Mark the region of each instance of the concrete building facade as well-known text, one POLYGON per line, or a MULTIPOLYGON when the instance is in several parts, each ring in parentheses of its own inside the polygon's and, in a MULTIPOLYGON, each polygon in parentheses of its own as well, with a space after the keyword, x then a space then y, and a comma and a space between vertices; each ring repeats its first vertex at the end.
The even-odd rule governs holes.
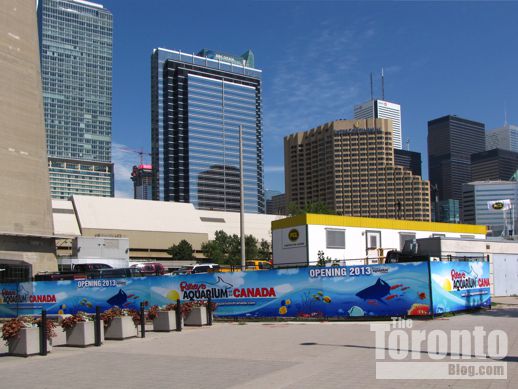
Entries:
POLYGON ((358 120, 336 120, 307 131, 295 133, 284 138, 286 201, 302 208, 308 203, 322 202, 332 211, 343 215, 430 221, 430 204, 429 183, 394 163, 394 155, 392 141, 392 122, 387 119, 360 119, 358 120))
MULTIPOLYGON (((56 234, 70 239, 59 241, 58 255, 71 256, 71 243, 73 238, 78 236, 91 237, 129 238, 129 256, 131 260, 170 260, 170 255, 166 252, 168 248, 184 239, 192 245, 197 257, 202 258, 201 245, 214 237, 216 231, 222 230, 229 234, 239 234, 240 228, 239 213, 195 209, 191 203, 165 202, 86 196, 72 196, 70 200, 53 200, 52 205, 56 234)), ((271 222, 284 217, 280 215, 272 215, 245 213, 245 234, 253 235, 260 241, 264 239, 271 243, 271 222)))
POLYGON ((2 139, 0 147, 0 180, 2 187, 0 194, 0 281, 7 282, 14 279, 25 279, 44 269, 56 269, 54 234, 48 178, 47 160, 38 46, 38 38, 35 2, 20 0, 5 0, 0 8, 0 137, 2 139))

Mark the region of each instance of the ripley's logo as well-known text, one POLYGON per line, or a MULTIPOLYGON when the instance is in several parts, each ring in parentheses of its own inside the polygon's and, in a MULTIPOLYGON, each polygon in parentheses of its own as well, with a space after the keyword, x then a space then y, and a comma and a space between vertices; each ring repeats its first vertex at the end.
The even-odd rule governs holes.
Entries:
POLYGON ((1 292, 0 302, 4 304, 29 303, 55 303, 57 302, 55 294, 39 295, 35 295, 27 293, 19 293, 15 290, 11 290, 3 289, 1 292))
POLYGON ((498 210, 500 210, 504 208, 504 203, 499 201, 496 202, 491 205, 493 209, 498 210))
POLYGON ((481 278, 477 276, 468 275, 464 272, 457 272, 456 270, 452 269, 450 274, 452 283, 452 288, 458 291, 467 289, 480 288, 490 287, 490 283, 489 278, 481 278))
POLYGON ((288 236, 289 240, 295 242, 293 241, 297 241, 300 235, 299 236, 299 231, 297 229, 293 229, 289 231, 288 236))
POLYGON ((273 287, 240 288, 236 288, 231 284, 219 277, 216 283, 189 283, 184 281, 180 283, 180 290, 182 294, 182 299, 187 300, 199 299, 216 298, 260 298, 277 297, 273 287))

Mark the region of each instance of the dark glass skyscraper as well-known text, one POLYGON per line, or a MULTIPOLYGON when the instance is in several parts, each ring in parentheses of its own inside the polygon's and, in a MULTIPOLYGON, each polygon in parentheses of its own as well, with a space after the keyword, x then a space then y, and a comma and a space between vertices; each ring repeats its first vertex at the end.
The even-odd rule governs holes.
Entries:
POLYGON ((470 155, 471 156, 472 181, 494 181, 496 180, 509 181, 518 169, 518 152, 501 149, 494 149, 470 155))
POLYGON ((485 124, 455 116, 449 115, 428 122, 428 142, 429 178, 433 189, 437 185, 438 200, 462 200, 462 184, 469 182, 471 178, 471 154, 484 151, 485 147, 485 124))
POLYGON ((240 57, 219 53, 205 49, 194 55, 158 48, 152 54, 152 153, 153 179, 153 199, 193 203, 196 208, 229 211, 239 211, 240 198, 239 159, 239 125, 243 126, 245 212, 265 213, 263 178, 262 124, 261 113, 261 71, 254 68, 254 58, 252 52, 248 51, 240 57))
POLYGON ((101 196, 113 196, 113 166, 111 161, 112 107, 112 14, 100 4, 79 0, 40 0, 38 6, 41 70, 43 89, 44 109, 51 191, 52 198, 66 198, 73 194, 101 196))
POLYGON ((422 176, 421 163, 421 154, 418 152, 394 148, 394 164, 402 167, 409 171, 414 175, 418 176, 422 176))

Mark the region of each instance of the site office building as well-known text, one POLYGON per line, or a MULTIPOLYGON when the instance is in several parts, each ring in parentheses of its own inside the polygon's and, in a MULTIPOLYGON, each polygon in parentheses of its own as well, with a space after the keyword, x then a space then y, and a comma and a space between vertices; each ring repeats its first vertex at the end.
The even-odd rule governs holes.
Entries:
POLYGON ((349 264, 365 264, 365 258, 370 258, 369 263, 376 263, 379 255, 385 255, 388 250, 401 250, 406 240, 436 237, 475 239, 486 239, 486 227, 473 225, 387 219, 313 214, 305 214, 274 221, 272 221, 272 235, 273 263, 277 266, 294 266, 313 265, 317 264, 319 251, 323 252, 325 257, 337 261, 342 265, 349 264))

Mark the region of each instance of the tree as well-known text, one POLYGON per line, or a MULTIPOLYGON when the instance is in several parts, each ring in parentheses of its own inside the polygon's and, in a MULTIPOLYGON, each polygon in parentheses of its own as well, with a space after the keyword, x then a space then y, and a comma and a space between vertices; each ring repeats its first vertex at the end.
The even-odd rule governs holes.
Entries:
POLYGON ((258 258, 263 259, 270 260, 271 258, 271 250, 269 242, 264 239, 262 239, 259 245, 258 252, 258 258))
POLYGON ((173 260, 191 260, 195 259, 193 253, 193 249, 191 244, 185 240, 182 240, 176 245, 171 246, 167 251, 168 254, 170 254, 173 260))
MULTIPOLYGON (((202 244, 202 251, 205 257, 209 258, 218 264, 241 265, 241 244, 239 236, 235 234, 230 235, 219 229, 215 234, 214 240, 202 244)), ((258 255, 257 239, 251 235, 245 235, 245 255, 246 259, 255 259, 258 255)))
POLYGON ((201 248, 203 253, 205 257, 210 259, 217 263, 222 264, 226 262, 228 258, 229 244, 229 236, 224 231, 220 230, 215 232, 215 239, 211 241, 202 244, 201 248))
POLYGON ((257 240, 254 236, 250 235, 246 235, 245 238, 245 258, 251 260, 256 259, 258 255, 258 250, 257 245, 258 241, 257 240))

